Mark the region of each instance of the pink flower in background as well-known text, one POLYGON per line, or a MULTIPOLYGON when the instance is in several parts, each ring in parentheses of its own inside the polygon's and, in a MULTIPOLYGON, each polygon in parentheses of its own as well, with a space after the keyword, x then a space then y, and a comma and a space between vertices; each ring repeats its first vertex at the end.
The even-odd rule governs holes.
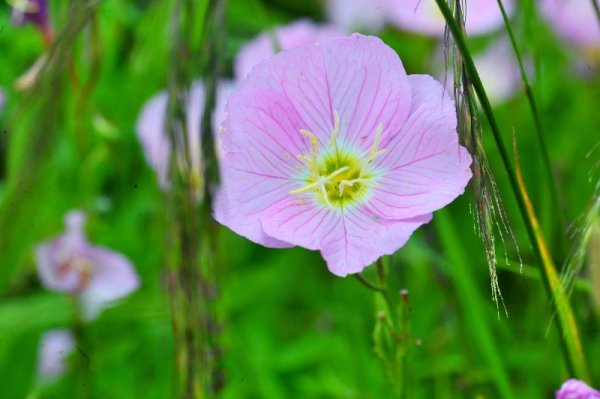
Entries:
MULTIPOLYGON (((136 132, 148 163, 157 174, 160 186, 165 190, 169 188, 168 171, 171 144, 165 124, 168 99, 168 93, 161 92, 150 99, 144 106, 137 121, 136 132)), ((187 126, 190 145, 189 150, 192 163, 192 169, 199 174, 201 165, 201 153, 200 140, 201 118, 204 108, 205 93, 203 84, 198 81, 193 84, 190 93, 187 108, 187 126)), ((233 83, 224 80, 219 86, 213 119, 213 128, 216 133, 224 117, 225 102, 229 94, 233 89, 233 83)))
POLYGON ((471 175, 469 153, 458 144, 454 103, 438 82, 425 75, 407 75, 397 54, 377 38, 356 34, 350 37, 334 39, 285 51, 259 64, 229 99, 223 132, 222 186, 216 202, 215 217, 223 224, 253 241, 269 247, 300 246, 321 252, 331 272, 341 276, 358 272, 384 254, 391 254, 403 245, 415 229, 431 220, 432 212, 446 205, 462 193, 471 175))
POLYGON ((570 379, 564 382, 559 390, 556 394, 556 399, 600 399, 600 392, 590 387, 583 382, 576 379, 570 379))
POLYGON ((39 347, 38 364, 38 377, 41 382, 49 382, 63 375, 67 370, 66 358, 72 353, 75 348, 75 340, 71 332, 65 329, 51 330, 43 334, 39 347))
POLYGON ((383 28, 386 20, 387 8, 388 0, 326 0, 326 13, 328 18, 334 25, 344 29, 344 31, 349 33, 364 29, 370 32, 377 32, 383 28))
POLYGON ((47 43, 51 42, 54 34, 52 25, 50 19, 47 0, 16 0, 12 3, 13 5, 12 14, 11 18, 13 23, 20 26, 29 23, 35 25, 42 33, 47 43))
POLYGON ((2 88, 0 88, 0 113, 1 113, 4 107, 6 100, 6 96, 2 88))
MULTIPOLYGON (((426 35, 440 37, 444 36, 445 25, 445 21, 434 0, 388 0, 388 15, 391 22, 404 30, 426 35)), ((503 26, 503 19, 496 0, 470 0, 466 2, 467 8, 465 13, 467 34, 471 36, 486 34, 498 29, 503 26)), ((504 7, 509 15, 512 13, 513 5, 513 0, 503 0, 504 7)))
POLYGON ((81 304, 84 317, 88 320, 94 319, 104 307, 136 290, 139 285, 139 279, 131 262, 121 254, 102 247, 92 245, 88 240, 83 229, 85 215, 79 211, 72 211, 65 216, 66 232, 55 238, 39 245, 36 250, 37 269, 42 285, 49 290, 71 294, 77 296, 81 304))
POLYGON ((551 27, 556 30, 562 39, 581 48, 585 48, 596 49, 600 48, 600 26, 596 15, 590 0, 541 0, 541 6, 542 14, 546 17, 551 27))
POLYGON ((317 25, 308 20, 300 20, 285 26, 277 27, 274 35, 265 32, 243 46, 238 53, 235 59, 235 77, 240 80, 246 77, 253 67, 261 61, 268 58, 276 53, 276 44, 282 51, 303 45, 317 43, 330 38, 344 36, 343 32, 331 26, 321 25, 317 25))

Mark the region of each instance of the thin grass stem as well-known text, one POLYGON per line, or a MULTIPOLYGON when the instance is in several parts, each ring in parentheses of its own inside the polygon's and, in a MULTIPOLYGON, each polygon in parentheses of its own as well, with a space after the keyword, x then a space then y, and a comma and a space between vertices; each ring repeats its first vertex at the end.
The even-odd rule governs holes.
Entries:
POLYGON ((523 63, 523 59, 502 0, 497 0, 498 5, 502 14, 505 26, 509 36, 514 53, 518 63, 523 86, 533 118, 537 140, 542 156, 544 167, 553 204, 558 216, 558 232, 557 236, 561 245, 564 241, 565 223, 558 192, 556 181, 553 174, 542 122, 536 100, 523 63))
POLYGON ((462 56, 466 72, 472 83, 477 96, 489 122, 492 133, 515 197, 531 243, 536 257, 542 269, 543 282, 549 299, 553 305, 558 317, 554 319, 559 330, 565 362, 570 375, 585 380, 589 380, 586 364, 581 343, 574 320, 573 312, 566 296, 560 294, 565 292, 559 279, 550 254, 544 244, 543 236, 535 218, 532 221, 533 209, 527 201, 521 185, 511 161, 490 103, 476 68, 465 38, 454 18, 450 9, 445 0, 435 0, 446 21, 447 25, 462 56))

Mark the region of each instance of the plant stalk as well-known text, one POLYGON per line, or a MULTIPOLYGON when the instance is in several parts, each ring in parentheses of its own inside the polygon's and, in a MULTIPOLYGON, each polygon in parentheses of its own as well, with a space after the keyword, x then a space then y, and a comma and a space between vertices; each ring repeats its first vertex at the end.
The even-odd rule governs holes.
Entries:
POLYGON ((543 282, 549 299, 553 305, 558 317, 554 319, 560 335, 566 366, 570 375, 577 378, 589 381, 588 373, 580 339, 575 325, 569 322, 575 320, 571 307, 566 296, 562 295, 564 289, 559 280, 550 255, 543 243, 542 231, 534 226, 535 221, 529 219, 534 212, 532 207, 527 205, 525 197, 505 146, 497 123, 488 98, 467 45, 466 39, 454 19, 451 11, 445 0, 435 0, 445 19, 448 27, 462 56, 466 71, 488 120, 497 147, 507 174, 531 243, 536 257, 542 270, 543 282), (560 300, 560 304, 555 303, 560 300))

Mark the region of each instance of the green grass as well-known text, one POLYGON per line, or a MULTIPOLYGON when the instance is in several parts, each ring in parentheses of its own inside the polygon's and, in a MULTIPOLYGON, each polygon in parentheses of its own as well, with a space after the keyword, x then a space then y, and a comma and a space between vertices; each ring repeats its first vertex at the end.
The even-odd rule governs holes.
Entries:
MULTIPOLYGON (((1 399, 93 397, 123 399, 171 397, 179 371, 174 366, 175 345, 164 278, 170 226, 165 198, 143 156, 134 129, 139 110, 150 96, 167 87, 170 70, 172 2, 103 0, 93 18, 97 34, 88 25, 66 37, 73 61, 82 83, 91 82, 86 96, 74 89, 68 74, 50 68, 47 76, 57 75, 26 94, 13 90, 13 82, 46 50, 33 26, 19 28, 11 25, 8 7, 0 7, 0 85, 8 94, 7 107, 0 112, 0 389, 1 399), (82 208, 90 215, 86 229, 92 241, 125 253, 133 262, 142 279, 141 289, 85 328, 85 346, 72 355, 73 370, 51 385, 40 388, 35 385, 37 346, 42 332, 51 328, 70 327, 75 316, 70 298, 45 291, 37 281, 33 252, 35 244, 61 232, 64 212, 74 208, 82 208)), ((391 258, 388 282, 393 298, 401 288, 409 291, 411 313, 404 325, 410 332, 411 343, 406 346, 403 381, 407 398, 553 398, 553 393, 569 375, 539 265, 501 159, 482 114, 484 144, 526 268, 519 274, 515 249, 508 243, 509 266, 497 269, 508 317, 498 313, 492 298, 483 242, 474 234, 470 190, 423 227, 391 258)), ((393 389, 373 349, 373 331, 376 321, 374 293, 353 278, 337 278, 328 272, 319 254, 301 249, 272 250, 259 247, 223 228, 218 231, 221 335, 226 385, 220 396, 227 399, 328 398, 378 399, 392 397, 393 389)), ((530 79, 566 224, 572 223, 587 209, 598 175, 587 175, 599 158, 600 148, 585 158, 598 141, 600 82, 597 59, 594 72, 584 76, 574 72, 577 54, 553 35, 552 29, 539 19, 534 38, 523 34, 530 28, 526 17, 512 20, 516 40, 540 64, 530 79)), ((526 93, 492 109, 505 141, 515 130, 525 185, 558 266, 565 257, 555 236, 558 223, 526 93)), ((305 17, 321 20, 325 17, 319 2, 229 0, 227 4, 227 38, 221 49, 226 76, 231 76, 234 56, 242 44, 271 25, 305 17)), ((583 268, 570 299, 593 385, 600 388, 600 320, 591 298, 592 286, 583 268)), ((431 62, 437 42, 389 27, 379 36, 399 53, 409 73, 435 73, 431 62)), ((57 31, 81 12, 55 0, 51 5, 57 31)), ((468 43, 472 48, 483 48, 494 39, 491 35, 468 43)), ((363 273, 371 281, 377 281, 374 266, 363 273)), ((504 259, 504 247, 498 246, 499 263, 504 259)), ((187 70, 188 75, 200 78, 200 72, 187 70)), ((66 51, 61 60, 70 61, 66 51)))

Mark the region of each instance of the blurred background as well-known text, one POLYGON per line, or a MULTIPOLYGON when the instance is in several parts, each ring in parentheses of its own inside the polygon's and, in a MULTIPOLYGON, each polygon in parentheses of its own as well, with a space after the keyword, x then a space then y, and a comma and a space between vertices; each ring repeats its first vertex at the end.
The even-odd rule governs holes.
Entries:
MULTIPOLYGON (((86 3, 76 16, 68 1, 49 1, 47 21, 16 20, 15 9, 28 16, 27 2, 8 1, 0 4, 0 365, 0 398, 172 398, 179 365, 174 362, 174 341, 165 273, 170 229, 165 188, 138 126, 144 105, 165 88, 174 63, 172 17, 176 2, 106 0, 86 3), (87 215, 83 229, 89 243, 125 257, 127 265, 139 278, 122 297, 83 321, 78 317, 77 295, 54 291, 39 277, 39 245, 65 234, 64 216, 76 209, 87 215), (43 335, 60 328, 86 340, 67 338, 53 356, 63 365, 48 372, 41 364, 44 349, 52 346, 43 335), (59 61, 43 64, 55 52, 59 61)), ((471 189, 420 229, 391 259, 390 284, 394 290, 407 289, 410 308, 406 330, 404 381, 408 398, 551 398, 567 376, 553 314, 527 235, 485 119, 481 114, 483 141, 514 236, 497 241, 499 283, 508 316, 493 302, 484 244, 475 232, 471 189)), ((559 206, 553 203, 533 120, 517 69, 502 21, 475 31, 468 43, 476 56, 506 143, 516 137, 524 180, 558 267, 564 270, 573 252, 580 264, 570 296, 593 383, 600 388, 600 288, 600 253, 598 206, 600 99, 600 23, 588 0, 576 0, 585 4, 587 19, 575 18, 576 24, 593 38, 582 40, 572 28, 562 29, 572 12, 565 10, 557 21, 543 2, 525 1, 510 6, 510 18, 535 93, 559 198, 559 206)), ((224 383, 219 398, 393 398, 391 386, 374 350, 373 333, 376 317, 373 293, 352 277, 340 278, 330 274, 318 253, 298 248, 279 250, 262 248, 222 227, 213 231, 218 238, 218 306, 224 383)), ((378 2, 304 0, 228 0, 225 6, 225 35, 219 47, 223 79, 236 80, 239 52, 259 35, 299 21, 326 25, 344 34, 356 31, 379 36, 398 53, 408 73, 431 74, 444 81, 443 32, 425 31, 395 20, 378 2)), ((188 75, 202 80, 201 69, 188 75)), ((373 266, 364 275, 375 280, 373 266)))

